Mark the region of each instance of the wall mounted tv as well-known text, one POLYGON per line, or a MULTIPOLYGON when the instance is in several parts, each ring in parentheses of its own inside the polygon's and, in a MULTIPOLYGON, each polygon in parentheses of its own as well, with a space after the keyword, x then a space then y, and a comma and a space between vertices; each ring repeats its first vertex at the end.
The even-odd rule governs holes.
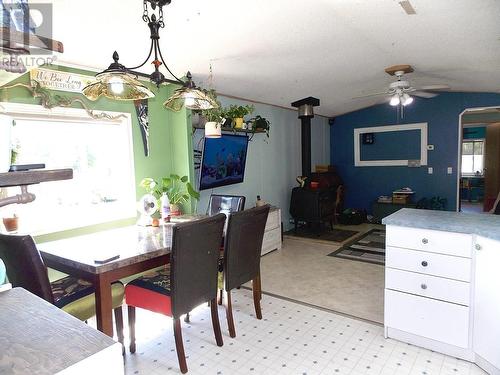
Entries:
POLYGON ((223 134, 221 138, 205 138, 200 173, 200 184, 199 189, 204 190, 243 182, 246 162, 248 143, 248 137, 244 135, 235 135, 223 134))

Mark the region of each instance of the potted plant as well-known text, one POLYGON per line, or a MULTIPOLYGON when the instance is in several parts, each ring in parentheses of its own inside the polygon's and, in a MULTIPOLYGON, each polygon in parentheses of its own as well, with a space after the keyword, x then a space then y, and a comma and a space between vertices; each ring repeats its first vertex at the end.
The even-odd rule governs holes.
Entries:
POLYGON ((217 99, 217 95, 215 90, 211 89, 206 92, 208 96, 209 96, 218 104, 217 108, 206 109, 201 111, 201 115, 205 120, 205 137, 210 138, 219 138, 221 135, 221 126, 225 119, 225 112, 222 108, 221 104, 217 99))
POLYGON ((243 124, 243 119, 245 115, 251 114, 254 110, 254 106, 252 105, 240 106, 242 105, 231 105, 226 111, 227 116, 233 120, 233 124, 234 128, 239 129, 241 129, 243 124))
POLYGON ((269 139, 270 122, 265 118, 259 115, 257 115, 250 120, 251 125, 254 132, 257 130, 265 130, 265 133, 269 139))
POLYGON ((163 177, 160 185, 153 178, 145 178, 140 182, 140 186, 144 188, 147 192, 152 194, 159 200, 164 192, 167 196, 170 203, 170 211, 172 216, 176 216, 181 214, 181 205, 187 203, 190 198, 193 198, 199 201, 200 193, 196 191, 188 180, 188 176, 181 176, 172 173, 169 177, 163 177))

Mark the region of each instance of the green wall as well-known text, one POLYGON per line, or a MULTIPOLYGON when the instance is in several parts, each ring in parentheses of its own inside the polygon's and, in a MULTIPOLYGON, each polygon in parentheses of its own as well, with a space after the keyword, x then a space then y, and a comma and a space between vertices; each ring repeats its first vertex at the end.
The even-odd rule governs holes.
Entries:
MULTIPOLYGON (((133 102, 123 101, 115 101, 103 98, 93 102, 88 100, 80 94, 56 91, 52 92, 62 96, 79 98, 86 102, 90 109, 99 110, 131 113, 136 186, 136 194, 138 198, 145 193, 138 185, 142 178, 147 177, 158 179, 171 173, 182 175, 188 175, 193 181, 192 143, 190 120, 190 112, 184 109, 176 113, 165 109, 162 104, 178 86, 172 85, 163 85, 158 89, 153 85, 149 85, 150 89, 155 93, 155 97, 149 100, 150 148, 149 158, 144 156, 142 138, 133 102)), ((132 224, 136 221, 136 217, 96 225, 48 234, 36 237, 37 243, 89 233, 97 231, 132 224)), ((32 97, 28 90, 21 87, 0 91, 0 101, 30 104, 39 104, 40 100, 32 97)), ((59 66, 47 66, 45 68, 92 76, 96 73, 87 71, 59 66)), ((29 74, 25 74, 8 85, 19 82, 29 84, 29 74)), ((75 104, 74 108, 80 108, 79 104, 75 104)), ((115 146, 110 143, 110 150, 115 146)))

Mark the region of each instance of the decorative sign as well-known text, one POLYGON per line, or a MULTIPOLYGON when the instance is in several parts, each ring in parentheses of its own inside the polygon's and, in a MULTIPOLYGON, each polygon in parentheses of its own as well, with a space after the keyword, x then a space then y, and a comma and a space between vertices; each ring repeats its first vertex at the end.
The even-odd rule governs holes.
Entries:
POLYGON ((30 75, 31 81, 37 81, 43 89, 44 88, 55 90, 81 93, 84 87, 94 81, 93 77, 70 73, 40 68, 35 68, 30 71, 30 75))

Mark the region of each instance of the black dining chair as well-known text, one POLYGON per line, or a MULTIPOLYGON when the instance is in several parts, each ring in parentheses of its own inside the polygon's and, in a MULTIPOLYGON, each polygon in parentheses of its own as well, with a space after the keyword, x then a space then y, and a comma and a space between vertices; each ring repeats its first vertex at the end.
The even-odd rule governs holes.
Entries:
POLYGON ((246 197, 245 196, 219 195, 212 194, 209 200, 209 204, 207 210, 207 214, 211 216, 220 213, 229 213, 236 212, 244 210, 246 197))
POLYGON ((195 221, 174 225, 172 229, 172 239, 170 263, 159 270, 155 270, 129 282, 125 289, 125 298, 128 308, 130 339, 130 352, 134 353, 136 349, 135 338, 135 311, 137 307, 172 317, 174 334, 179 365, 182 373, 187 373, 187 366, 182 338, 180 317, 201 304, 209 302, 211 309, 212 324, 217 345, 223 345, 217 309, 217 290, 219 249, 223 234, 223 229, 226 217, 222 213, 218 215, 195 221))
MULTIPOLYGON (((95 315, 95 297, 93 285, 89 282, 72 276, 68 276, 53 282, 49 281, 47 269, 32 237, 28 235, 0 235, 0 257, 5 263, 8 278, 13 287, 21 287, 54 305, 81 320, 86 321, 95 315)), ((123 326, 122 305, 124 294, 124 285, 120 282, 113 282, 112 287, 112 304, 114 311, 118 341, 123 344, 123 326)))
POLYGON ((257 319, 262 319, 261 306, 260 307, 261 293, 260 263, 263 238, 267 219, 270 208, 269 204, 239 212, 235 212, 229 216, 225 238, 223 264, 223 289, 226 293, 226 314, 230 336, 234 338, 236 336, 232 308, 231 290, 240 286, 249 281, 252 281, 252 285, 254 305, 257 319))

